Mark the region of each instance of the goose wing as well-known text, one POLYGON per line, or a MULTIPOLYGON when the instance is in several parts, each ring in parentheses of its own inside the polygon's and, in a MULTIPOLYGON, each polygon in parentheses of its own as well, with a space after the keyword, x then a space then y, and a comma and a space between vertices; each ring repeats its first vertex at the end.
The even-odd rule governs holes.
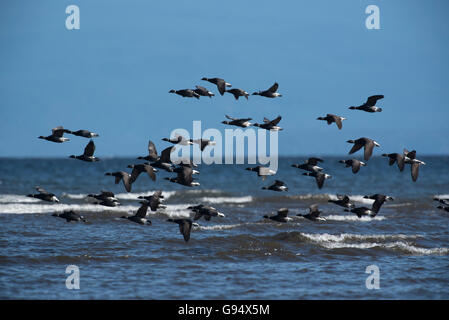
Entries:
POLYGON ((157 158, 158 157, 156 148, 154 143, 150 140, 149 139, 148 148, 149 155, 152 160, 156 160, 157 158))
POLYGON ((364 158, 365 160, 369 160, 373 152, 374 146, 374 142, 371 140, 366 140, 366 142, 364 148, 364 158))
POLYGON ((90 141, 86 146, 84 150, 84 156, 88 157, 92 157, 95 151, 95 145, 93 140, 90 140, 90 141))
POLYGON ((368 98, 366 102, 367 105, 370 106, 375 106, 375 105, 377 102, 379 100, 385 97, 383 96, 385 95, 375 95, 368 97, 368 98))
POLYGON ((171 159, 170 158, 171 152, 173 152, 175 148, 174 146, 164 149, 161 153, 160 160, 163 163, 171 163, 171 159))
POLYGON ((180 232, 183 236, 185 241, 189 241, 190 237, 192 222, 191 220, 187 219, 183 219, 179 224, 179 228, 180 232))
POLYGON ((278 89, 278 84, 276 81, 267 91, 271 93, 275 93, 278 89))
POLYGON ((148 203, 143 203, 136 213, 135 215, 140 218, 145 218, 147 213, 148 205, 148 203))

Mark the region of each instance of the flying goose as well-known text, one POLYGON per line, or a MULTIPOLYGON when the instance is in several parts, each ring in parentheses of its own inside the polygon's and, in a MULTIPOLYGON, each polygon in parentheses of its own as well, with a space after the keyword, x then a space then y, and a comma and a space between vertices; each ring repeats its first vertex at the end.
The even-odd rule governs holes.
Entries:
POLYGON ((288 212, 289 212, 288 208, 280 208, 277 212, 277 214, 272 216, 264 215, 264 218, 267 219, 273 220, 279 222, 284 222, 284 223, 292 220, 292 218, 288 217, 288 212))
POLYGON ((194 219, 195 221, 200 219, 203 216, 206 221, 210 221, 212 217, 225 217, 225 215, 224 214, 219 212, 216 208, 209 206, 201 204, 199 205, 194 206, 190 206, 187 208, 191 210, 196 213, 195 214, 194 219))
POLYGON ((346 209, 343 211, 355 213, 360 219, 362 216, 366 216, 375 217, 377 213, 366 207, 357 207, 350 209, 346 209))
POLYGON ((38 199, 49 202, 59 202, 59 200, 55 195, 55 194, 47 192, 46 190, 38 186, 34 188, 40 193, 36 194, 28 194, 27 197, 37 198, 38 199))
POLYGON ((403 171, 404 167, 405 156, 403 154, 395 153, 391 153, 389 154, 382 154, 383 157, 388 157, 389 159, 389 164, 390 166, 397 162, 398 167, 401 172, 403 171))
POLYGON ((449 206, 444 206, 441 205, 437 206, 437 208, 443 210, 447 212, 449 212, 449 206))
POLYGON ((277 191, 279 192, 284 191, 288 191, 288 187, 285 184, 285 183, 279 180, 275 180, 275 182, 271 185, 268 187, 262 187, 262 189, 267 190, 277 191))
POLYGON ((416 150, 414 150, 410 152, 406 149, 404 149, 404 157, 405 155, 404 163, 409 164, 411 164, 411 171, 412 181, 415 182, 417 181, 419 172, 419 166, 421 165, 425 165, 426 163, 420 160, 416 159, 416 150))
POLYGON ((88 194, 87 197, 91 197, 96 199, 97 200, 103 201, 105 200, 118 201, 118 200, 115 196, 113 192, 107 191, 103 191, 102 189, 101 194, 96 195, 94 194, 88 194))
POLYGON ((146 218, 148 207, 148 203, 144 201, 141 202, 141 206, 134 215, 130 216, 122 216, 121 218, 130 220, 130 221, 143 225, 150 225, 152 224, 150 220, 146 218))
POLYGON ((157 151, 154 143, 150 140, 149 139, 148 148, 148 156, 143 157, 141 156, 137 158, 137 159, 149 161, 156 161, 159 159, 157 151))
POLYGON ((270 98, 281 97, 283 96, 281 94, 277 92, 279 86, 277 82, 275 82, 270 88, 264 91, 261 91, 255 92, 251 95, 258 95, 270 98))
POLYGON ((309 207, 309 213, 307 214, 297 214, 297 215, 312 221, 326 221, 326 219, 322 217, 320 217, 320 215, 322 212, 318 209, 318 205, 316 204, 314 204, 309 207))
POLYGON ((83 154, 78 156, 72 155, 69 157, 76 159, 88 162, 96 162, 101 160, 93 155, 95 151, 95 145, 93 140, 90 140, 90 141, 86 146, 83 154))
POLYGON ((216 145, 216 143, 217 142, 206 139, 197 139, 193 140, 192 139, 188 140, 192 143, 197 144, 201 147, 200 148, 202 152, 208 145, 216 145))
POLYGON ((209 78, 203 77, 201 80, 207 81, 216 85, 220 94, 223 95, 226 91, 226 87, 232 87, 232 85, 224 80, 220 78, 209 78))
POLYGON ((224 116, 231 121, 222 121, 222 124, 231 125, 232 125, 244 128, 248 127, 252 125, 249 121, 253 119, 251 118, 245 118, 239 119, 231 117, 227 115, 224 116))
POLYGON ((178 223, 180 232, 182 234, 185 241, 186 242, 188 242, 190 238, 190 235, 192 227, 192 220, 190 219, 167 219, 168 222, 178 223))
POLYGON ((197 182, 194 182, 192 177, 193 173, 193 169, 190 167, 184 166, 180 172, 179 171, 176 178, 164 178, 167 180, 171 182, 191 187, 201 185, 197 182))
POLYGON ((322 120, 327 121, 328 125, 331 125, 334 121, 339 129, 341 130, 342 128, 342 121, 348 119, 346 118, 331 114, 327 114, 326 117, 318 117, 317 120, 322 120))
POLYGON ((349 208, 350 208, 354 207, 354 204, 350 203, 350 198, 346 195, 343 196, 337 195, 337 200, 329 200, 327 201, 333 203, 342 207, 349 208))
POLYGON ((40 136, 37 138, 41 139, 45 139, 45 140, 57 143, 61 143, 71 140, 68 138, 63 137, 63 134, 66 133, 71 133, 71 131, 63 128, 62 126, 59 126, 52 129, 52 134, 48 136, 40 136))
POLYGON ((171 153, 177 148, 174 146, 165 149, 161 152, 161 156, 159 157, 157 161, 150 163, 151 166, 157 168, 162 169, 169 172, 173 172, 173 165, 171 159, 171 153))
POLYGON ((173 89, 168 92, 170 93, 174 93, 179 95, 183 97, 194 97, 198 99, 200 98, 200 95, 194 91, 190 89, 174 90, 173 89))
POLYGON ((243 96, 248 100, 249 93, 241 89, 233 88, 235 89, 226 90, 225 92, 231 93, 237 101, 239 98, 239 97, 243 96))
POLYGON ((385 195, 379 194, 373 194, 375 195, 365 196, 363 197, 366 199, 370 199, 375 200, 372 206, 372 211, 377 214, 379 211, 384 202, 387 201, 394 200, 393 197, 385 195))
POLYGON ((272 120, 270 120, 266 118, 263 119, 264 123, 262 124, 255 123, 254 126, 259 127, 263 129, 277 131, 283 130, 284 129, 276 125, 280 122, 280 120, 283 118, 279 115, 278 117, 272 120))
POLYGON ((92 132, 88 130, 78 130, 76 131, 69 131, 68 133, 72 134, 73 135, 82 137, 89 138, 99 137, 99 134, 92 132))
POLYGON ((314 172, 309 172, 303 173, 303 175, 315 177, 318 188, 321 189, 323 186, 324 182, 326 179, 330 179, 332 176, 328 174, 324 173, 320 171, 312 171, 314 172))
POLYGON ((363 111, 372 113, 377 112, 381 112, 382 110, 382 108, 378 107, 375 106, 378 100, 383 99, 384 97, 384 95, 375 95, 368 97, 367 101, 363 104, 359 106, 353 106, 349 107, 349 109, 354 110, 361 110, 363 111))
POLYGON ((193 141, 192 143, 191 139, 187 139, 184 137, 180 135, 176 135, 175 138, 170 139, 168 138, 164 138, 161 140, 172 143, 173 144, 177 144, 185 146, 189 145, 193 145, 193 141))
POLYGON ((59 217, 65 219, 66 219, 67 222, 75 221, 76 222, 82 221, 83 222, 87 222, 87 220, 82 216, 76 213, 72 210, 67 210, 69 211, 64 211, 64 212, 60 214, 56 213, 52 214, 52 216, 59 217))
POLYGON ((140 196, 137 198, 141 199, 145 199, 148 203, 151 210, 152 211, 157 211, 158 208, 166 208, 166 206, 162 204, 164 197, 162 194, 162 190, 158 190, 153 193, 153 195, 149 196, 140 196))
POLYGON ((210 99, 215 94, 209 91, 205 88, 201 86, 195 85, 196 89, 192 90, 196 93, 201 96, 208 96, 210 99))
POLYGON ((368 161, 372 154, 374 147, 375 146, 380 147, 380 145, 375 141, 371 139, 364 137, 363 137, 356 140, 350 140, 346 141, 349 143, 353 143, 354 145, 348 154, 352 154, 364 147, 364 160, 368 161))
POLYGON ((157 170, 152 167, 149 163, 143 163, 145 164, 128 165, 128 168, 132 168, 133 169, 131 173, 130 182, 130 183, 134 183, 138 177, 141 173, 146 172, 150 178, 151 180, 155 181, 156 177, 155 172, 157 172, 157 170))
POLYGON ((244 170, 246 170, 256 172, 259 177, 262 177, 263 180, 265 180, 266 176, 272 175, 276 174, 276 171, 272 170, 268 167, 258 166, 254 167, 249 167, 244 170))
POLYGON ((131 186, 130 177, 131 177, 129 173, 122 171, 117 171, 119 172, 105 173, 106 176, 114 176, 115 178, 115 184, 118 184, 122 179, 123 183, 123 184, 127 192, 131 192, 131 186))
POLYGON ((355 174, 359 171, 361 166, 366 166, 366 163, 363 162, 356 159, 349 159, 347 160, 340 160, 339 163, 342 163, 346 165, 346 167, 352 167, 352 172, 355 174))
POLYGON ((324 169, 318 166, 317 167, 318 162, 323 162, 325 161, 319 158, 311 157, 305 163, 301 164, 293 164, 290 166, 297 168, 308 171, 313 172, 317 171, 321 171, 324 169))

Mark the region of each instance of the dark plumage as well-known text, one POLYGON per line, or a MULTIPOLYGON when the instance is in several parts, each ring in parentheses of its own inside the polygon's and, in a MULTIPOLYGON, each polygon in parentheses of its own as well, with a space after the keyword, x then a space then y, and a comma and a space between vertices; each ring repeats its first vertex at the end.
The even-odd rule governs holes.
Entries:
POLYGON ((292 220, 292 218, 288 217, 288 212, 289 212, 288 208, 282 208, 278 210, 276 215, 272 215, 272 216, 265 215, 264 218, 272 220, 279 222, 284 222, 284 223, 292 220))
POLYGON ((46 190, 38 186, 35 189, 40 193, 36 194, 28 194, 27 197, 37 198, 38 199, 49 202, 59 202, 59 200, 55 195, 55 194, 47 192, 46 190))
POLYGON ((256 172, 259 177, 262 177, 263 180, 265 180, 266 176, 276 174, 276 172, 268 167, 258 166, 254 167, 249 167, 244 170, 246 170, 256 172))
POLYGON ((368 97, 367 101, 363 104, 361 105, 356 107, 354 106, 349 107, 349 109, 354 110, 361 110, 363 111, 372 113, 377 112, 381 112, 382 110, 383 109, 375 106, 378 100, 382 99, 385 97, 382 95, 374 95, 369 97, 368 97))
POLYGON ((378 213, 381 207, 385 201, 395 200, 391 197, 386 195, 378 194, 373 194, 375 195, 365 196, 363 197, 366 199, 370 199, 375 200, 372 206, 372 211, 376 214, 378 213))
POLYGON ((424 162, 420 160, 416 159, 416 150, 411 151, 411 152, 406 149, 404 149, 404 163, 412 165, 411 166, 411 171, 412 181, 415 182, 417 181, 419 172, 419 166, 421 165, 425 165, 425 162, 424 162))
POLYGON ((346 209, 343 211, 355 213, 360 219, 362 216, 366 216, 375 217, 377 213, 374 212, 370 209, 366 207, 357 207, 350 209, 346 209))
POLYGON ((343 207, 348 208, 354 207, 354 204, 350 203, 350 199, 347 195, 341 196, 337 195, 338 199, 336 200, 329 200, 327 201, 343 207))
POLYGON ((41 139, 45 139, 45 140, 57 143, 60 143, 65 142, 71 140, 68 138, 63 137, 63 134, 66 133, 71 133, 71 131, 63 128, 62 126, 59 126, 52 129, 52 134, 48 136, 40 136, 37 138, 41 139))
POLYGON ((87 222, 87 220, 82 216, 76 213, 72 210, 68 210, 70 211, 65 211, 62 213, 61 214, 55 213, 51 216, 59 217, 65 219, 66 219, 67 222, 75 221, 76 222, 82 221, 83 222, 87 222))
POLYGON ((331 177, 331 175, 324 173, 320 171, 312 171, 314 172, 309 172, 303 173, 303 175, 315 177, 318 188, 320 189, 323 187, 325 179, 330 179, 331 177))
POLYGON ((99 137, 99 134, 92 132, 88 130, 78 130, 76 131, 70 131, 67 133, 73 134, 73 135, 82 137, 89 138, 99 137))
POLYGON ((349 154, 352 154, 356 152, 362 148, 364 148, 364 160, 368 161, 372 154, 374 147, 375 146, 380 147, 380 145, 375 141, 369 138, 363 137, 356 140, 350 140, 346 141, 349 143, 353 143, 354 145, 349 152, 349 154))
POLYGON ((324 169, 318 166, 317 167, 318 162, 323 162, 325 161, 319 158, 311 157, 305 163, 301 164, 293 164, 290 166, 297 168, 308 171, 313 172, 317 171, 321 171, 324 169))
POLYGON ((150 140, 149 139, 148 148, 148 156, 143 157, 141 156, 137 158, 137 159, 149 161, 156 161, 159 159, 155 144, 150 140))
POLYGON ((130 220, 130 221, 143 225, 150 225, 152 224, 150 220, 145 218, 147 217, 146 216, 148 208, 148 203, 144 201, 141 202, 141 207, 137 210, 136 214, 132 216, 122 216, 121 218, 130 220))
POLYGON ((445 206, 439 205, 441 206, 437 206, 437 208, 443 210, 447 212, 449 212, 449 206, 445 206))
POLYGON ((241 119, 233 118, 227 115, 224 116, 231 121, 222 121, 223 124, 232 125, 244 128, 248 127, 252 125, 249 121, 253 119, 251 118, 243 118, 241 119))
POLYGON ((275 82, 270 88, 264 91, 262 91, 254 92, 253 95, 258 95, 270 98, 281 97, 283 96, 277 92, 279 86, 277 82, 275 82))
POLYGON ((206 221, 210 221, 212 217, 225 217, 225 215, 224 214, 219 212, 216 208, 209 206, 201 204, 200 205, 187 207, 191 210, 196 213, 195 214, 194 219, 195 221, 200 219, 203 216, 206 221))
POLYGON ((207 146, 211 145, 215 145, 216 143, 217 142, 206 139, 196 139, 194 140, 190 139, 190 143, 191 142, 195 144, 198 144, 202 152, 207 146))
POLYGON ((322 212, 318 209, 318 205, 314 204, 309 207, 309 213, 307 214, 297 214, 297 215, 312 221, 326 221, 326 219, 322 217, 320 217, 320 215, 322 212))
POLYGON ((232 85, 224 80, 220 78, 209 78, 203 77, 201 80, 207 81, 216 85, 220 94, 223 95, 226 91, 226 87, 232 87, 232 85))
POLYGON ((155 181, 156 177, 155 172, 157 172, 157 170, 147 163, 144 164, 128 165, 128 168, 132 168, 131 176, 130 179, 130 183, 134 183, 137 179, 140 174, 146 172, 150 178, 151 180, 155 181))
POLYGON ((113 193, 109 191, 101 191, 101 194, 96 195, 94 194, 88 194, 87 197, 91 197, 101 201, 110 199, 110 200, 114 201, 118 201, 115 197, 114 193, 113 193))
POLYGON ((208 96, 210 99, 215 94, 209 91, 205 88, 201 86, 196 85, 196 89, 192 90, 200 96, 208 96))
POLYGON ((188 89, 183 89, 181 90, 170 90, 169 93, 174 93, 179 95, 183 97, 194 97, 198 99, 200 98, 200 95, 193 91, 194 90, 188 89))
POLYGON ((401 172, 402 172, 404 168, 404 164, 405 156, 402 154, 396 153, 393 153, 389 154, 382 154, 383 157, 388 157, 389 159, 389 164, 390 166, 397 162, 398 167, 401 172))
POLYGON ((334 121, 339 129, 341 130, 342 128, 342 121, 345 120, 346 120, 346 118, 338 116, 331 114, 327 114, 326 117, 318 117, 317 120, 322 120, 327 121, 328 125, 331 125, 334 121))
POLYGON ((347 160, 341 160, 338 162, 345 164, 347 168, 348 167, 352 167, 352 172, 355 174, 359 171, 361 166, 366 166, 366 163, 363 162, 356 159, 349 159, 347 160))
POLYGON ((159 190, 155 192, 150 196, 140 196, 137 198, 141 199, 145 199, 148 203, 151 210, 152 211, 157 211, 158 208, 166 208, 166 206, 162 204, 163 199, 164 197, 161 190, 159 190))
POLYGON ((187 145, 191 145, 194 143, 190 140, 192 139, 187 139, 184 137, 180 135, 176 135, 176 137, 174 138, 164 138, 161 140, 168 142, 173 143, 171 144, 187 145))
POLYGON ((171 182, 177 183, 182 185, 191 187, 201 185, 197 182, 194 182, 192 177, 193 173, 193 168, 184 166, 178 173, 176 178, 164 178, 167 180, 171 182))
POLYGON ((161 152, 161 156, 157 159, 159 160, 150 163, 151 166, 157 168, 162 169, 169 172, 173 172, 173 165, 171 159, 171 153, 177 148, 174 146, 165 149, 161 152))
POLYGON ((121 181, 123 181, 123 185, 124 185, 127 192, 131 192, 131 186, 130 177, 131 177, 129 173, 122 171, 118 171, 120 172, 106 173, 104 174, 107 176, 114 176, 115 178, 115 184, 117 184, 121 181))
POLYGON ((72 155, 69 157, 72 158, 80 160, 87 162, 96 162, 101 160, 93 155, 95 151, 95 145, 92 139, 90 141, 86 146, 83 154, 78 156, 72 155))
POLYGON ((267 190, 277 191, 280 192, 284 191, 288 191, 288 187, 285 184, 285 183, 279 180, 275 180, 275 182, 271 185, 268 187, 262 187, 262 189, 267 190))
POLYGON ((169 219, 166 221, 177 223, 179 226, 180 233, 182 234, 185 241, 186 242, 188 242, 190 238, 190 235, 192 227, 192 220, 190 219, 169 219))
POLYGON ((231 93, 237 101, 239 98, 239 97, 243 96, 247 99, 248 99, 249 93, 241 89, 233 88, 235 89, 226 90, 225 92, 231 93))
POLYGON ((277 131, 283 130, 284 129, 276 125, 280 122, 280 120, 283 118, 279 115, 278 117, 272 120, 270 120, 266 118, 264 118, 264 122, 263 124, 255 123, 254 126, 259 127, 263 129, 277 131))

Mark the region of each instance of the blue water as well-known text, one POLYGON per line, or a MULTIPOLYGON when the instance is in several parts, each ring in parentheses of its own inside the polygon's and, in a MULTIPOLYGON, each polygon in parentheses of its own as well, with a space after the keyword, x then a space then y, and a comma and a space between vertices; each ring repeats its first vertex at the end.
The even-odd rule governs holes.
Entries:
POLYGON ((165 172, 158 172, 156 183, 142 175, 133 185, 132 193, 126 193, 122 184, 115 185, 112 177, 104 176, 105 172, 123 170, 135 159, 105 159, 95 164, 69 159, 0 159, 0 299, 300 299, 449 299, 449 213, 436 208, 435 196, 449 196, 449 157, 418 157, 427 164, 421 167, 418 182, 412 182, 408 165, 402 174, 395 166, 389 167, 386 158, 374 157, 355 175, 337 161, 346 157, 325 157, 322 165, 331 177, 319 191, 313 178, 301 175, 301 170, 289 166, 293 163, 302 162, 304 157, 281 158, 278 174, 263 181, 255 173, 244 170, 247 165, 200 165, 198 180, 202 186, 191 188, 177 185, 162 179, 171 175, 165 172), (357 205, 371 206, 362 195, 381 193, 392 196, 395 200, 384 204, 376 218, 360 218, 327 201, 337 194, 349 194, 357 205), (209 221, 200 220, 192 232, 190 242, 184 242, 177 225, 167 222, 166 218, 190 216, 187 206, 201 203, 210 204, 227 216, 209 221), (148 214, 153 226, 143 226, 119 218, 139 208, 137 197, 159 189, 164 191, 167 208, 148 214), (288 207, 292 217, 299 213, 306 213, 308 206, 317 203, 327 221, 316 223, 298 217, 285 224, 264 220, 262 215, 271 214, 281 207, 288 207), (110 208, 92 204, 85 195, 109 189, 119 197, 122 206, 110 208), (80 271, 80 290, 68 290, 65 285, 67 265, 77 265, 80 271), (71 208, 87 217, 88 223, 68 223, 51 215, 71 208), (34 192, 34 186, 40 186, 55 194, 61 202, 54 204, 24 196, 34 192), (380 271, 380 288, 372 290, 365 288, 368 265, 377 265, 380 271), (289 188, 288 192, 281 193, 264 190, 275 178, 284 181, 289 188))

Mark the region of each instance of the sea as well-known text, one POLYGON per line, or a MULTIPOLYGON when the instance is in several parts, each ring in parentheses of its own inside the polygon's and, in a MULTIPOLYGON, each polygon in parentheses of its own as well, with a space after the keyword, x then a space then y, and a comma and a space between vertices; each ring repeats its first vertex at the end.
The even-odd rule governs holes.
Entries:
POLYGON ((294 163, 303 163, 307 157, 280 157, 277 174, 263 179, 245 168, 255 165, 198 165, 199 175, 195 176, 201 186, 187 187, 164 180, 174 174, 159 171, 155 183, 143 173, 132 186, 132 192, 126 192, 122 183, 115 184, 113 177, 105 176, 106 172, 128 170, 127 165, 140 162, 134 158, 106 158, 96 163, 87 163, 73 159, 0 159, 0 299, 449 299, 449 212, 438 209, 434 197, 449 198, 449 156, 419 156, 427 164, 421 166, 418 181, 412 182, 409 164, 402 173, 385 158, 375 156, 356 174, 337 161, 348 157, 323 156, 322 168, 333 177, 325 181, 323 189, 318 189, 314 178, 302 175, 302 170, 290 166, 294 163), (210 221, 198 220, 189 241, 185 242, 177 226, 166 219, 194 217, 187 207, 204 203, 217 208, 226 217, 213 217, 210 221), (370 207, 373 201, 362 197, 377 193, 393 196, 394 201, 385 202, 377 216, 361 218, 328 201, 346 193, 356 206, 370 207), (140 206, 138 196, 151 194, 158 189, 163 191, 166 208, 147 214, 153 225, 140 225, 120 217, 135 213, 140 206), (113 191, 122 205, 112 208, 95 204, 86 196, 102 190, 113 191), (52 203, 25 196, 35 191, 37 185, 59 197, 60 203, 52 203), (71 209, 83 215, 88 222, 69 222, 51 215, 71 209), (326 221, 314 222, 296 215, 307 213, 311 204, 317 204, 326 221), (276 213, 279 208, 288 208, 292 221, 282 223, 262 218, 276 213), (261 189, 273 183, 275 179, 283 181, 290 188, 286 193, 261 189))

